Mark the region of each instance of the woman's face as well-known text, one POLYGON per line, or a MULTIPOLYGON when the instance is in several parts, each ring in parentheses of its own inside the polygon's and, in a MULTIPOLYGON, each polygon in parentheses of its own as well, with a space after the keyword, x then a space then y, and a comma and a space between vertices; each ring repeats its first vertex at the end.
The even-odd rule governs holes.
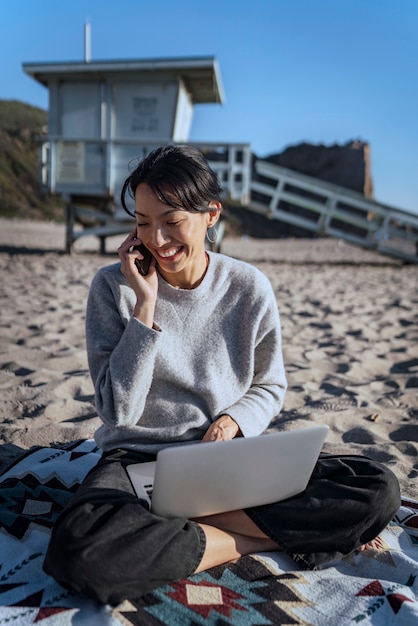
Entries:
POLYGON ((205 240, 207 228, 213 225, 218 219, 220 207, 219 203, 213 203, 213 211, 204 213, 194 213, 175 209, 158 200, 146 183, 142 183, 136 188, 135 199, 135 210, 137 226, 137 236, 156 258, 160 274, 170 283, 183 288, 192 287, 203 275, 206 269, 205 240))

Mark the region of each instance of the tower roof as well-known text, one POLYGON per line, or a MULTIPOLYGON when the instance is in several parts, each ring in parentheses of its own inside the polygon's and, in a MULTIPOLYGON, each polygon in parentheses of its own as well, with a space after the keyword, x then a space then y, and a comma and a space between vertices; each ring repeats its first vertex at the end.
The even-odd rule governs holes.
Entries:
POLYGON ((130 75, 136 78, 152 75, 157 78, 159 74, 163 80, 166 76, 182 79, 191 97, 193 103, 223 103, 224 96, 218 63, 215 57, 188 57, 186 58, 148 59, 101 61, 94 61, 24 63, 23 68, 27 74, 45 86, 52 80, 69 78, 74 79, 84 79, 88 78, 97 79, 114 75, 130 75))

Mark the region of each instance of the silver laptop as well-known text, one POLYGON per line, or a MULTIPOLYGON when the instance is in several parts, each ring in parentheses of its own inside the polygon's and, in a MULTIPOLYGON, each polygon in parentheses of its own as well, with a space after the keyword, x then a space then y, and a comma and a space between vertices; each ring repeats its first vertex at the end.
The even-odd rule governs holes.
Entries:
POLYGON ((147 500, 153 512, 164 517, 180 517, 191 518, 275 502, 291 497, 303 491, 306 487, 328 432, 329 427, 322 425, 288 431, 261 435, 257 437, 239 438, 228 441, 189 444, 164 448, 158 454, 155 462, 132 464, 126 468, 133 486, 138 497, 147 500))

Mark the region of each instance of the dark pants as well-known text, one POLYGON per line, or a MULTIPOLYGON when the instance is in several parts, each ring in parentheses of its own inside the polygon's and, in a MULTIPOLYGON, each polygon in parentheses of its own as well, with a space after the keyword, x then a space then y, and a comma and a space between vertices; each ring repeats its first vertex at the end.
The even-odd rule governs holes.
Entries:
MULTIPOLYGON (((91 596, 101 603, 117 604, 126 598, 137 598, 157 587, 192 574, 200 562, 205 549, 205 535, 197 524, 186 519, 168 519, 153 515, 135 495, 125 468, 128 464, 153 460, 151 456, 120 450, 105 454, 89 474, 58 520, 53 530, 44 565, 44 570, 63 585, 91 596)), ((321 455, 307 488, 303 493, 281 502, 247 509, 246 513, 266 535, 275 540, 285 552, 304 568, 314 569, 348 554, 376 537, 388 523, 400 506, 399 484, 393 473, 384 466, 364 457, 321 455)))

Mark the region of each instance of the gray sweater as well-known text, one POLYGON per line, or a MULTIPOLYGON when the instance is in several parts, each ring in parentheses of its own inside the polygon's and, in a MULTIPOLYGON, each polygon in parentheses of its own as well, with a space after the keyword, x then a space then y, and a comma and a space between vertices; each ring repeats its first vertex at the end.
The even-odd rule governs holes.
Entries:
POLYGON ((282 407, 286 386, 281 347, 281 333, 278 309, 272 287, 263 273, 249 264, 219 254, 209 253, 210 260, 207 272, 201 284, 193 290, 175 289, 160 276, 155 315, 156 328, 151 329, 133 317, 135 294, 122 274, 119 263, 102 268, 93 279, 87 304, 86 331, 89 366, 95 389, 96 410, 104 423, 95 434, 96 443, 104 450, 122 448, 154 453, 168 445, 185 443, 202 438, 212 421, 226 413, 237 422, 244 436, 255 436, 262 432, 282 407))

